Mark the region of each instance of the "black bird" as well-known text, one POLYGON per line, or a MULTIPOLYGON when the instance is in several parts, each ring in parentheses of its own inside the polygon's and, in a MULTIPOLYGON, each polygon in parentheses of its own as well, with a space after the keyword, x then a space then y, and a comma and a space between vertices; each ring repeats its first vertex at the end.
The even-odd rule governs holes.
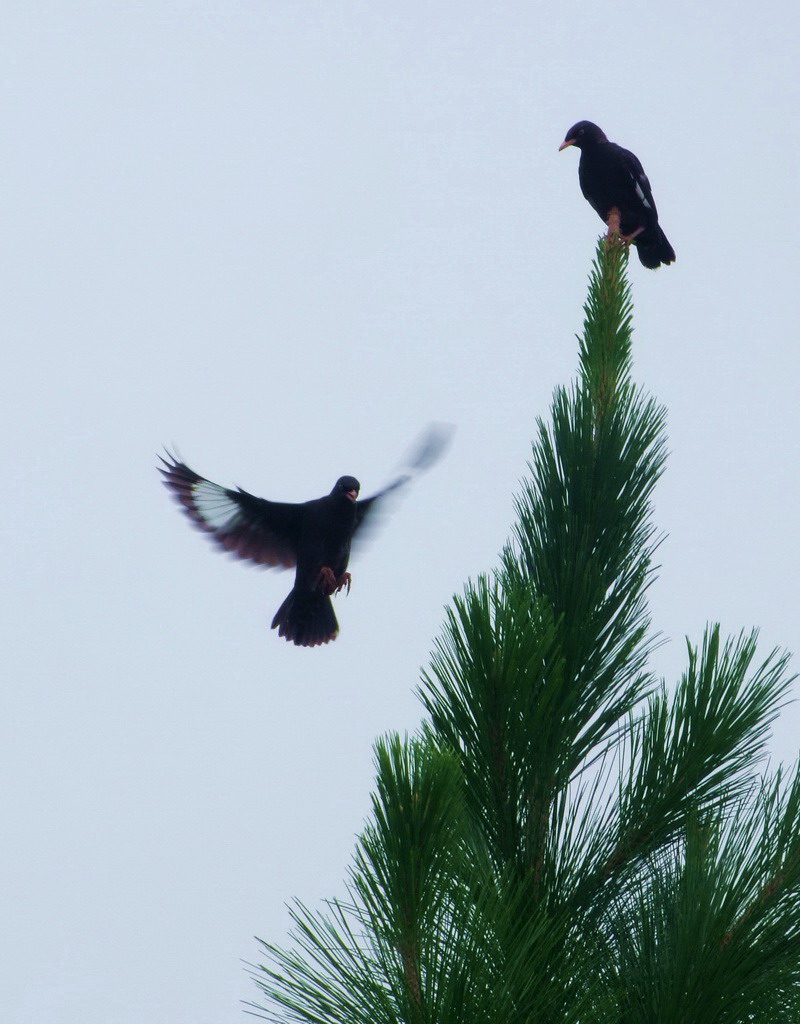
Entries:
POLYGON ((635 245, 642 265, 651 269, 674 262, 676 254, 658 223, 658 216, 649 181, 638 158, 631 152, 608 140, 598 125, 582 120, 569 129, 559 151, 573 145, 580 149, 579 180, 583 195, 608 226, 610 235, 617 234, 635 245))
MULTIPOLYGON (((386 495, 410 481, 411 473, 406 473, 371 498, 359 500, 360 482, 352 476, 339 477, 329 495, 302 503, 281 503, 258 498, 239 488, 230 490, 205 479, 167 452, 167 458, 161 457, 163 481, 196 527, 208 533, 214 542, 234 556, 267 567, 296 568, 294 586, 274 616, 272 624, 287 641, 310 648, 334 640, 340 630, 330 597, 344 588, 349 592, 352 577, 347 570, 353 538, 386 495)), ((446 444, 450 432, 432 427, 407 469, 424 470, 438 458, 446 444)))

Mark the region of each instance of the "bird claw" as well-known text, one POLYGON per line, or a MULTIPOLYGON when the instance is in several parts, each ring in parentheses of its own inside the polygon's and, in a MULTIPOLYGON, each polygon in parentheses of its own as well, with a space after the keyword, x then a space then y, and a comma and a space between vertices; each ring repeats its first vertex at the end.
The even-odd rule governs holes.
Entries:
POLYGON ((608 243, 611 244, 616 240, 626 246, 630 245, 636 237, 645 230, 644 226, 640 226, 630 234, 626 235, 621 233, 621 215, 618 208, 612 207, 608 217, 607 225, 608 227, 606 238, 608 243))
POLYGON ((621 215, 619 210, 617 207, 613 207, 609 213, 607 223, 608 228, 607 237, 610 241, 615 236, 620 236, 620 225, 621 215))
POLYGON ((324 566, 319 570, 317 581, 317 587, 327 596, 331 596, 339 592, 346 587, 348 595, 352 581, 352 577, 349 572, 345 572, 338 580, 330 567, 324 566))
POLYGON ((317 579, 317 586, 326 596, 330 596, 337 591, 337 580, 332 570, 328 566, 323 566, 319 571, 317 579))

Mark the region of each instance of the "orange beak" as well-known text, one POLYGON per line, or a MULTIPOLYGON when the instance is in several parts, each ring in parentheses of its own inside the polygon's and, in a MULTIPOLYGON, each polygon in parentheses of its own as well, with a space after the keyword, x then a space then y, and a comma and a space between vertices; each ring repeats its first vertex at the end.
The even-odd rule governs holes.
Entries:
POLYGON ((575 139, 567 139, 560 145, 558 150, 559 152, 572 145, 575 143, 575 139))

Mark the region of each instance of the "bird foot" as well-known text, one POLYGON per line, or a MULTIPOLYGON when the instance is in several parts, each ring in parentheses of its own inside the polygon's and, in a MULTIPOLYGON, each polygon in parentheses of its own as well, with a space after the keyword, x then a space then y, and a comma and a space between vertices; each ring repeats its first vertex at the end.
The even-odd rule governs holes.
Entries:
POLYGON ((619 249, 620 252, 627 252, 629 245, 628 241, 623 237, 619 235, 607 235, 604 240, 604 245, 607 252, 619 249))
POLYGON ((352 581, 351 573, 347 572, 337 579, 330 567, 324 566, 319 570, 317 581, 317 587, 327 596, 331 596, 339 592, 346 587, 348 593, 349 593, 352 581))
POLYGON ((337 581, 335 575, 330 567, 324 566, 319 571, 317 579, 317 586, 326 596, 330 596, 337 591, 337 581))
POLYGON ((612 206, 607 223, 608 228, 606 237, 609 244, 612 244, 616 238, 624 245, 630 245, 636 237, 645 230, 644 226, 640 226, 630 234, 626 235, 621 233, 621 215, 618 208, 612 206))
POLYGON ((607 223, 608 228, 607 237, 610 241, 615 235, 620 236, 620 225, 621 215, 619 209, 613 206, 609 213, 607 223))

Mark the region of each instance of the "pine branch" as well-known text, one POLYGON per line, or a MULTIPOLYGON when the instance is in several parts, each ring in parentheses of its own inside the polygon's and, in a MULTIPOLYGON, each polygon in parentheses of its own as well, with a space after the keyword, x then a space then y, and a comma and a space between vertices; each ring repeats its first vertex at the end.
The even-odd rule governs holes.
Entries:
POLYGON ((646 602, 658 540, 652 522, 652 494, 665 462, 664 411, 632 382, 632 311, 625 245, 616 239, 599 243, 589 283, 577 381, 554 394, 551 422, 538 424, 530 466, 516 503, 517 520, 497 571, 468 584, 449 609, 419 693, 429 718, 415 739, 386 738, 376 746, 377 783, 370 817, 359 840, 346 901, 331 901, 321 914, 294 907, 294 945, 288 949, 262 944, 268 960, 253 972, 269 1003, 264 1016, 278 1024, 472 1024, 792 1024, 800 1009, 800 771, 787 785, 780 774, 756 786, 768 732, 792 681, 781 652, 757 659, 755 634, 723 641, 716 626, 689 653, 688 668, 673 691, 655 687, 647 662, 655 645, 646 602))
POLYGON ((615 742, 629 715, 651 686, 645 663, 652 646, 644 595, 652 575, 651 560, 656 541, 650 519, 650 498, 664 462, 663 410, 636 390, 629 381, 631 316, 624 247, 600 244, 592 273, 581 350, 582 377, 572 391, 557 390, 553 404, 553 426, 539 425, 530 474, 517 503, 518 523, 494 580, 470 584, 449 613, 444 635, 436 644, 430 672, 423 675, 421 695, 436 735, 459 755, 469 803, 498 865, 515 862, 521 871, 541 877, 556 799, 574 776, 609 743, 615 742))
POLYGON ((793 1021, 800 981, 800 900, 800 871, 796 862, 800 838, 798 815, 798 775, 785 786, 780 772, 733 807, 690 816, 679 842, 650 859, 641 873, 616 895, 608 923, 609 984, 618 989, 623 1015, 650 1024, 672 1021, 696 1024, 739 1024, 745 1020, 766 1024, 793 1021), (776 865, 782 865, 783 884, 774 890, 770 884, 776 865))
POLYGON ((593 398, 598 426, 606 412, 613 405, 618 389, 628 381, 631 367, 632 303, 627 279, 628 247, 617 237, 599 239, 590 279, 589 293, 585 307, 584 333, 579 339, 579 349, 582 386, 593 398))

